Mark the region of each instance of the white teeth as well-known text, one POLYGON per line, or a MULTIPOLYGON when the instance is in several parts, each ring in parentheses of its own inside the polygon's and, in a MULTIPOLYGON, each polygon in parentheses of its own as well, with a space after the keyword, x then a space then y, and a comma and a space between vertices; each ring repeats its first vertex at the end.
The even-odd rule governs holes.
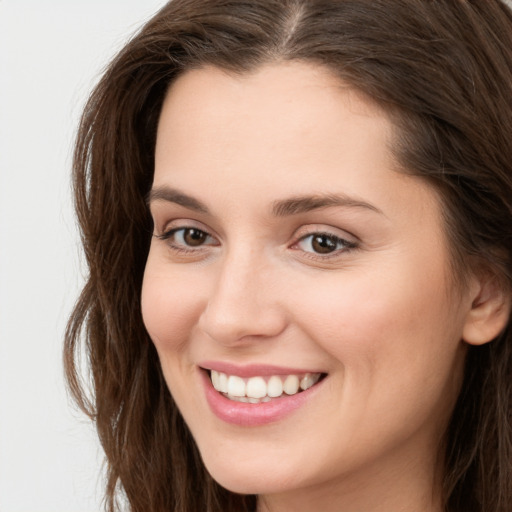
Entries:
MULTIPOLYGON (((218 384, 219 386, 217 390, 224 393, 227 393, 228 389, 228 378, 226 374, 218 372, 218 384)), ((215 388, 215 383, 214 386, 215 388)))
POLYGON ((299 388, 299 380, 297 376, 295 375, 291 375, 287 376, 284 382, 283 387, 284 392, 289 395, 292 395, 297 393, 299 388))
POLYGON ((219 381, 219 373, 216 371, 211 370, 211 380, 214 388, 217 390, 220 388, 219 381))
POLYGON ((267 379, 259 376, 246 379, 233 375, 228 376, 227 374, 213 370, 211 372, 211 380, 214 388, 231 400, 247 403, 256 403, 267 402, 274 398, 280 398, 284 393, 287 395, 293 395, 299 392, 309 389, 319 381, 321 373, 306 373, 301 377, 292 374, 285 377, 274 375, 267 379))
POLYGON ((248 397, 256 399, 261 398, 267 395, 267 385, 265 381, 262 377, 253 377, 248 380, 247 384, 246 393, 248 397))
POLYGON ((244 403, 248 403, 249 399, 246 397, 240 397, 227 394, 226 397, 233 401, 243 402, 244 403))
POLYGON ((319 378, 319 374, 313 374, 307 373, 300 381, 300 387, 303 391, 308 389, 318 382, 319 378))
POLYGON ((232 396, 243 397, 246 395, 246 386, 245 382, 242 378, 237 376, 232 375, 228 377, 227 389, 227 393, 232 396))
POLYGON ((281 396, 283 392, 283 384, 281 379, 277 376, 271 376, 267 384, 267 395, 272 398, 281 396))

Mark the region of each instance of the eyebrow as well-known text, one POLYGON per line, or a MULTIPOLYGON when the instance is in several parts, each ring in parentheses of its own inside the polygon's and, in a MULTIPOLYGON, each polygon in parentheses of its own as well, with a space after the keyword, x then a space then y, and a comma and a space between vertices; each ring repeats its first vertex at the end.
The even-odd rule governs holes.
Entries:
MULTIPOLYGON (((364 201, 341 194, 315 194, 311 195, 297 196, 286 199, 274 201, 271 210, 274 216, 281 217, 296 215, 319 209, 338 206, 339 207, 362 208, 381 214, 383 213, 380 209, 373 205, 364 201)), ((170 202, 209 216, 210 212, 208 208, 203 202, 176 189, 164 186, 154 188, 150 191, 146 199, 147 205, 155 201, 165 201, 170 202)))
POLYGON ((209 210, 205 204, 195 198, 184 193, 176 189, 170 188, 166 186, 151 189, 146 199, 148 205, 155 201, 165 201, 177 204, 186 208, 205 214, 210 214, 209 210))
POLYGON ((361 208, 383 214, 381 210, 375 206, 364 201, 341 194, 328 194, 324 195, 316 194, 314 195, 309 195, 293 197, 288 199, 275 201, 272 208, 273 215, 280 217, 294 215, 308 212, 313 210, 331 207, 340 207, 361 208))

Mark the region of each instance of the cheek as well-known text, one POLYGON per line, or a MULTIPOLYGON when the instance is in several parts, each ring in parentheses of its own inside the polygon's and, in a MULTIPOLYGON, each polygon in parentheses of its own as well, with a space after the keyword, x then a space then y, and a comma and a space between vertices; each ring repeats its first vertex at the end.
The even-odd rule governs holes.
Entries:
POLYGON ((296 307, 303 311, 296 316, 302 319, 302 328, 327 352, 345 367, 346 378, 370 390, 374 386, 380 386, 384 382, 398 388, 404 385, 422 385, 438 377, 437 387, 442 384, 440 375, 447 377, 459 351, 463 317, 448 298, 447 288, 442 265, 435 262, 431 264, 436 269, 413 263, 396 264, 396 259, 393 265, 380 265, 377 272, 339 274, 339 280, 327 279, 304 295, 300 305, 297 298, 296 307))
POLYGON ((179 351, 190 337, 190 332, 196 322, 201 309, 201 302, 197 284, 192 277, 179 272, 171 273, 168 269, 164 272, 160 270, 158 265, 153 262, 149 257, 144 276, 141 299, 141 307, 144 324, 159 353, 170 351, 179 351))
POLYGON ((173 273, 167 264, 159 265, 150 257, 146 266, 141 295, 141 310, 145 327, 157 351, 164 377, 168 388, 182 413, 188 417, 194 417, 194 409, 190 402, 190 390, 186 383, 195 370, 189 359, 187 349, 201 309, 200 295, 198 291, 198 283, 194 281, 193 276, 188 275, 181 270, 173 273))
POLYGON ((368 275, 366 279, 358 278, 356 283, 344 278, 344 286, 325 286, 322 293, 316 291, 305 296, 301 316, 303 320, 302 328, 336 363, 342 377, 333 381, 333 393, 338 393, 338 417, 357 432, 365 450, 377 449, 376 440, 386 438, 389 443, 396 443, 410 435, 422 425, 432 425, 436 432, 443 431, 459 391, 463 372, 464 353, 458 332, 459 328, 441 281, 426 284, 418 275, 416 280, 395 280, 392 287, 388 279, 368 275))

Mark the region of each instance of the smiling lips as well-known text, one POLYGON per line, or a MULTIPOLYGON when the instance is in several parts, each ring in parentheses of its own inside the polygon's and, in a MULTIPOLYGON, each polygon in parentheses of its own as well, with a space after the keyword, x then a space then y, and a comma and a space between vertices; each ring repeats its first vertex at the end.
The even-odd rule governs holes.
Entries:
POLYGON ((206 399, 211 411, 222 421, 233 425, 247 427, 256 427, 274 423, 293 413, 297 408, 304 407, 317 395, 317 389, 321 388, 328 375, 322 372, 306 371, 302 369, 258 364, 242 366, 236 365, 226 362, 205 362, 199 365, 199 374, 202 381, 206 399))
POLYGON ((320 379, 322 373, 306 373, 301 375, 293 374, 285 375, 257 376, 245 378, 235 375, 229 375, 219 371, 211 370, 210 375, 213 388, 225 397, 232 401, 255 404, 269 402, 284 395, 291 396, 308 389, 315 385, 320 379))

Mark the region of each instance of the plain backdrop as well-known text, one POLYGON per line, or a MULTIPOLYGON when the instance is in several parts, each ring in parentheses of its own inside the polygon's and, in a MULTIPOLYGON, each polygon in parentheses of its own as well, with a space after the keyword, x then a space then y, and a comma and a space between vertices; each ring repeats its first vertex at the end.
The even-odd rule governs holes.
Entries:
POLYGON ((81 284, 84 272, 72 209, 69 179, 72 144, 81 107, 105 64, 137 28, 164 4, 164 0, 0 0, 0 512, 97 512, 101 511, 102 455, 94 430, 86 419, 72 407, 66 394, 62 372, 61 349, 66 320, 81 284))
POLYGON ((62 341, 66 320, 82 282, 84 271, 70 197, 70 154, 81 107, 104 66, 135 30, 164 4, 163 0, 0 0, 0 512, 99 512, 101 508, 102 453, 94 431, 86 418, 72 407, 65 390, 61 360, 62 341))

